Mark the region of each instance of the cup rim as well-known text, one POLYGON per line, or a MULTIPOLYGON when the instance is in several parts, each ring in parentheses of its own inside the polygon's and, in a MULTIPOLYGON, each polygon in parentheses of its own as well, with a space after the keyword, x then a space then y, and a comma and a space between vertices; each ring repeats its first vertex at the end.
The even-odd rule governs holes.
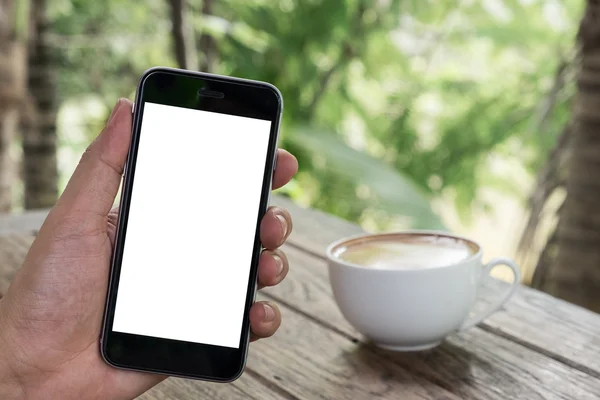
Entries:
POLYGON ((326 249, 326 256, 328 260, 349 267, 364 270, 387 272, 393 271, 398 272, 408 272, 434 270, 451 267, 475 260, 482 256, 482 246, 476 241, 463 236, 438 230, 404 230, 400 231, 394 231, 378 233, 362 233, 345 237, 337 240, 328 245, 326 249), (476 251, 471 255, 459 261, 433 267, 429 267, 425 269, 416 267, 404 268, 402 270, 390 268, 369 268, 363 265, 352 263, 335 256, 333 251, 337 248, 348 242, 364 240, 375 240, 383 238, 393 238, 399 236, 406 236, 408 235, 431 236, 438 236, 460 240, 476 248, 476 251))

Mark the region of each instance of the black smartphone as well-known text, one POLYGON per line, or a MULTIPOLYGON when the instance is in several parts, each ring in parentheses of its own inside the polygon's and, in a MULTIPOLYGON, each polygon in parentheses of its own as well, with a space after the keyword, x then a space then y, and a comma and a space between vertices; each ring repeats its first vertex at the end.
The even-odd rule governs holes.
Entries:
POLYGON ((132 140, 124 174, 118 223, 101 340, 101 354, 108 363, 116 367, 191 378, 228 382, 238 378, 244 369, 250 334, 249 311, 256 294, 258 259, 262 249, 259 236, 259 226, 268 204, 276 158, 278 130, 283 106, 281 93, 269 83, 160 67, 147 70, 140 80, 134 105, 132 140))

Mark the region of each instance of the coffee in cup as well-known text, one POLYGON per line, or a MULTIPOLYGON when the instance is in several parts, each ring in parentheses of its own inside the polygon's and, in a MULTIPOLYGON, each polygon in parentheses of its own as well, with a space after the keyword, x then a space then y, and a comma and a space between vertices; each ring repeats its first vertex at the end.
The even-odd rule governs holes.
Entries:
POLYGON ((475 254, 477 249, 462 240, 450 237, 441 236, 413 235, 400 235, 391 237, 383 237, 379 240, 362 240, 336 248, 337 255, 340 259, 348 263, 376 269, 395 269, 399 270, 421 268, 435 268, 462 261, 475 254))
POLYGON ((442 232, 430 231, 409 231, 405 232, 357 236, 340 240, 330 245, 327 252, 330 281, 335 299, 344 317, 359 331, 381 347, 398 351, 411 351, 428 349, 437 346, 444 338, 453 333, 474 326, 496 311, 513 295, 519 284, 520 276, 518 265, 508 259, 495 259, 484 265, 482 261, 482 248, 476 243, 468 239, 442 232), (514 274, 514 283, 498 300, 479 315, 468 319, 469 313, 473 308, 482 279, 488 276, 491 270, 498 265, 508 265, 514 274))

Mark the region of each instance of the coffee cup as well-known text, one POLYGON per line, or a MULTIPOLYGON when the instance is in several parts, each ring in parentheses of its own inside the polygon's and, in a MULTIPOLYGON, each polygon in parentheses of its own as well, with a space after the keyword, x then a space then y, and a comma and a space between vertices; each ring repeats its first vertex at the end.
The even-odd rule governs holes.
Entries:
POLYGON ((414 351, 430 349, 440 344, 447 336, 474 326, 493 314, 515 293, 520 281, 519 267, 510 259, 496 258, 485 264, 482 261, 482 248, 474 241, 444 232, 430 231, 407 231, 405 232, 361 235, 343 239, 331 244, 327 249, 329 277, 335 299, 343 315, 349 323, 378 346, 386 349, 398 351, 414 351), (489 277, 490 272, 498 265, 506 265, 512 270, 514 281, 510 287, 482 312, 474 316, 469 315, 473 309, 483 280, 489 277))

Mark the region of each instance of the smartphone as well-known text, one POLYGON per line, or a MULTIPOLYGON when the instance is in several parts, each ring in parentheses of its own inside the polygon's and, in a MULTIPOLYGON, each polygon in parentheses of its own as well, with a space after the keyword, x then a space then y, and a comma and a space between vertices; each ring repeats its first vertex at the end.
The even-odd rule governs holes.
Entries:
POLYGON ((276 158, 278 132, 283 106, 282 95, 269 83, 160 67, 145 71, 139 83, 134 104, 132 138, 124 174, 118 223, 101 340, 101 353, 106 362, 115 367, 206 380, 228 382, 240 376, 244 368, 250 337, 249 310, 256 296, 258 260, 262 249, 259 236, 259 226, 268 204, 276 158))

